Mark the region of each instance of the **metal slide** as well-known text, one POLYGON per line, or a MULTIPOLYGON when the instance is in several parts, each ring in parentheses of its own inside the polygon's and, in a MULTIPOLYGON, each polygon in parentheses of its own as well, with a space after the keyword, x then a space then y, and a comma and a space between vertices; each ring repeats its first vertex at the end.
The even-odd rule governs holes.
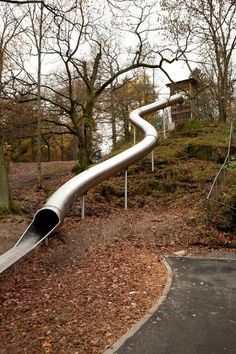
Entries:
POLYGON ((184 98, 178 94, 169 99, 147 105, 133 111, 130 115, 130 120, 135 127, 139 128, 144 132, 145 136, 143 140, 134 146, 123 152, 95 166, 94 166, 74 177, 64 184, 49 198, 44 206, 36 212, 32 222, 12 249, 0 256, 0 273, 7 269, 33 250, 37 246, 47 237, 57 229, 62 222, 69 208, 78 197, 84 195, 88 190, 102 181, 117 173, 127 169, 131 164, 139 160, 153 150, 156 145, 158 136, 156 129, 141 117, 165 108, 174 104, 184 102, 184 98))

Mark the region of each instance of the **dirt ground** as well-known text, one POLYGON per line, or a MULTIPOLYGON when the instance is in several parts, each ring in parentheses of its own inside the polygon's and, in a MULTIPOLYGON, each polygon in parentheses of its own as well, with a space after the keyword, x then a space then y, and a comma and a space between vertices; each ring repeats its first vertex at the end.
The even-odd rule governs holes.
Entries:
MULTIPOLYGON (((95 201, 93 194, 86 195, 86 218, 81 221, 79 201, 74 204, 60 229, 50 238, 48 246, 44 245, 34 251, 32 255, 20 265, 20 270, 17 274, 11 269, 1 275, 0 292, 0 354, 19 353, 101 353, 122 335, 137 321, 143 316, 161 294, 167 278, 166 270, 161 261, 161 256, 184 250, 187 255, 203 255, 213 251, 217 253, 229 252, 230 248, 208 247, 207 243, 200 241, 208 234, 210 239, 217 234, 217 240, 230 244, 232 236, 221 233, 206 226, 204 215, 199 210, 201 194, 193 193, 170 205, 163 203, 147 205, 143 208, 131 208, 127 210, 117 206, 95 201)), ((20 205, 23 211, 21 215, 0 218, 0 254, 13 245, 29 223, 34 213, 54 190, 71 176, 70 172, 73 162, 56 162, 43 164, 44 184, 48 187, 39 192, 35 190, 36 172, 36 164, 11 164, 10 169, 10 179, 13 197, 20 205)))

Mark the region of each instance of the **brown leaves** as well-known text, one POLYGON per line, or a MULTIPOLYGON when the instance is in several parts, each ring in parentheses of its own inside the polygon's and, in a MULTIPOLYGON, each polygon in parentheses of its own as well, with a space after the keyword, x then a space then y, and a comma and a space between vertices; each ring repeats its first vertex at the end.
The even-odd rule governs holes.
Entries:
MULTIPOLYGON (((84 220, 80 220, 80 205, 79 200, 72 208, 71 215, 67 217, 58 234, 51 238, 48 247, 42 246, 34 252, 29 259, 20 265, 20 273, 14 274, 12 270, 2 275, 0 285, 0 348, 9 353, 24 352, 32 354, 36 353, 101 353, 120 336, 147 311, 160 295, 166 280, 165 268, 159 261, 160 255, 184 249, 196 252, 201 251, 200 247, 189 247, 193 242, 206 239, 207 233, 217 238, 217 233, 204 224, 202 207, 194 201, 200 195, 185 195, 174 202, 169 200, 161 206, 125 210, 121 208, 112 207, 106 203, 98 203, 92 194, 86 195, 86 214, 92 214, 84 220)), ((30 212, 36 209, 35 203, 41 206, 48 192, 35 192, 33 184, 25 188, 24 171, 14 171, 13 177, 18 181, 15 185, 14 195, 30 212)), ((0 226, 4 234, 20 233, 21 223, 10 222, 7 226, 4 220, 0 220, 0 226)), ((49 190, 53 190, 68 177, 54 172, 47 181, 49 190)), ((223 240, 226 236, 220 233, 219 238, 223 240)), ((29 167, 27 174, 32 177, 29 167)), ((69 163, 66 171, 69 173, 69 163)))
POLYGON ((45 354, 47 353, 51 353, 52 351, 52 346, 49 342, 45 340, 44 342, 43 340, 42 347, 43 349, 45 354))
POLYGON ((113 244, 98 246, 92 246, 88 252, 80 255, 77 259, 80 241, 78 238, 76 243, 57 244, 58 240, 52 240, 48 248, 41 248, 33 258, 27 263, 22 264, 19 282, 15 282, 17 276, 10 278, 6 276, 0 287, 1 294, 7 293, 8 297, 1 308, 2 315, 6 318, 0 332, 0 341, 10 353, 14 346, 33 353, 44 351, 43 353, 59 352, 100 353, 121 335, 146 312, 153 302, 160 294, 162 287, 165 283, 165 268, 160 264, 156 255, 149 252, 135 247, 128 241, 117 241, 113 244), (56 273, 52 266, 56 258, 56 273), (33 267, 34 273, 30 272, 33 267), (10 324, 14 322, 14 327, 10 324))

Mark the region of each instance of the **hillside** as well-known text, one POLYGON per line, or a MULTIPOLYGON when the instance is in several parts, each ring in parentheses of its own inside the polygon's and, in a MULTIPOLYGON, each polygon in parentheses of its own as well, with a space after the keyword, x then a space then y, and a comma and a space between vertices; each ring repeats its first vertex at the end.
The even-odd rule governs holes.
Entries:
MULTIPOLYGON (((86 195, 86 219, 80 220, 80 201, 75 203, 55 237, 51 237, 48 247, 42 247, 34 252, 30 258, 20 265, 20 272, 15 275, 12 269, 1 276, 0 293, 1 304, 0 321, 0 352, 13 353, 16 347, 20 352, 39 353, 61 352, 66 353, 101 353, 145 313, 160 295, 166 281, 166 271, 160 260, 163 255, 181 251, 189 255, 205 255, 235 251, 235 238, 233 233, 220 230, 207 224, 205 199, 213 179, 219 169, 227 151, 228 126, 199 122, 191 122, 181 126, 171 133, 166 141, 161 141, 155 150, 155 171, 151 173, 151 162, 149 156, 130 168, 128 174, 129 209, 124 211, 124 175, 116 176, 102 183, 86 195)), ((29 222, 34 213, 56 188, 72 176, 73 161, 47 163, 43 164, 44 190, 37 192, 35 188, 36 176, 36 164, 10 164, 10 178, 13 197, 22 211, 19 215, 1 217, 0 222, 1 253, 14 242, 29 222)))

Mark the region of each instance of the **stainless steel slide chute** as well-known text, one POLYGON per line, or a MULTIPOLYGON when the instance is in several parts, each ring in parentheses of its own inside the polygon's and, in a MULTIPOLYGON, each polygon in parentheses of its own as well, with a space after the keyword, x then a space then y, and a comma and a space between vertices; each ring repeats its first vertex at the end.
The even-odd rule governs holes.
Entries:
POLYGON ((141 117, 178 103, 183 103, 184 99, 181 95, 175 95, 169 99, 147 105, 133 111, 130 115, 130 120, 134 126, 142 130, 145 135, 143 140, 125 151, 99 164, 94 166, 74 177, 64 184, 49 198, 44 206, 37 211, 32 222, 12 249, 0 256, 0 273, 23 257, 33 249, 58 228, 71 205, 78 197, 83 195, 90 189, 104 180, 121 171, 125 170, 132 164, 139 160, 150 152, 155 148, 158 138, 158 134, 155 128, 141 117))

